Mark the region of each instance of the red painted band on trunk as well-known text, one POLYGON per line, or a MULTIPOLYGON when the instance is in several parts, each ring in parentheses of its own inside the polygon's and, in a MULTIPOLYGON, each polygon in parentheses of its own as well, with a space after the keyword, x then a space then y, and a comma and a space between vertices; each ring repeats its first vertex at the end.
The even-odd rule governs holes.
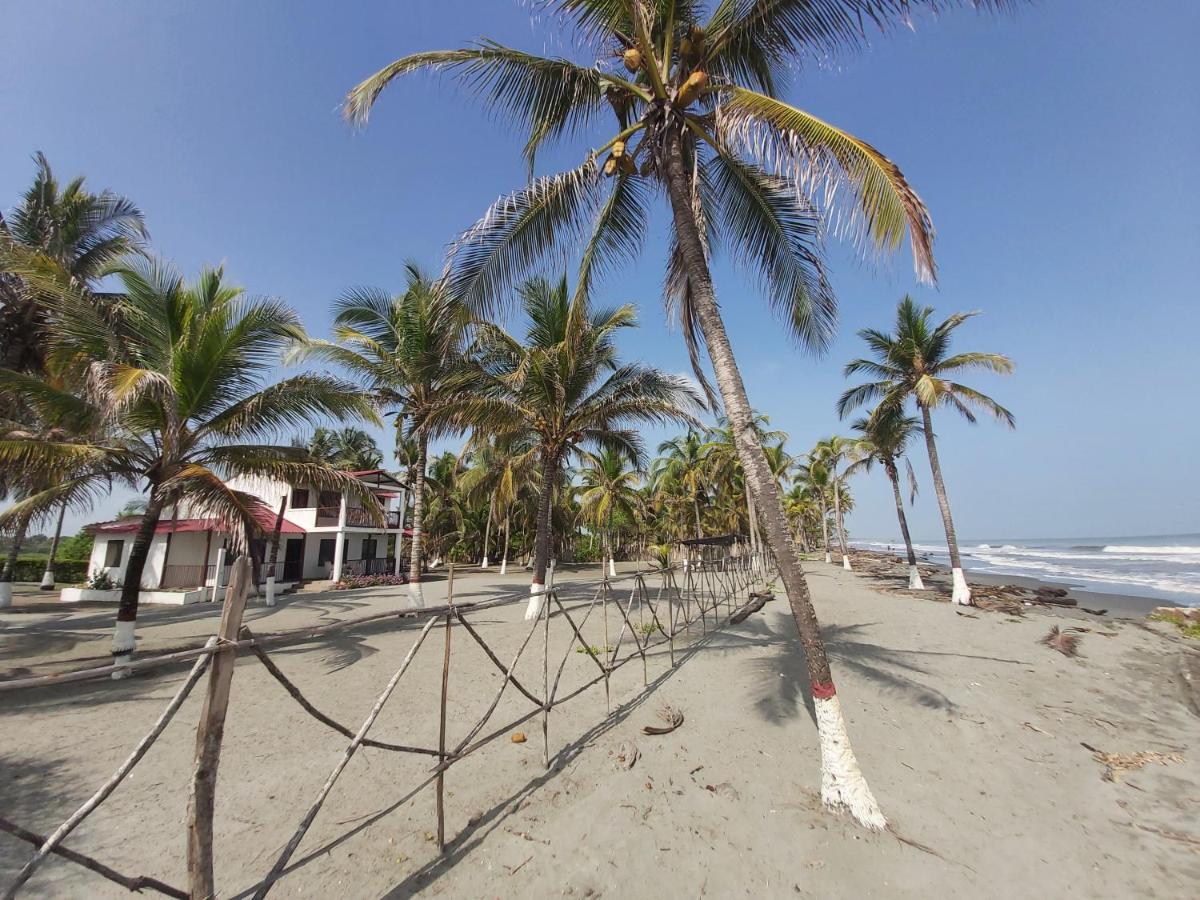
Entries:
POLYGON ((814 682, 812 685, 812 693, 815 699, 821 699, 823 700, 832 698, 836 694, 836 690, 832 681, 823 684, 814 682))

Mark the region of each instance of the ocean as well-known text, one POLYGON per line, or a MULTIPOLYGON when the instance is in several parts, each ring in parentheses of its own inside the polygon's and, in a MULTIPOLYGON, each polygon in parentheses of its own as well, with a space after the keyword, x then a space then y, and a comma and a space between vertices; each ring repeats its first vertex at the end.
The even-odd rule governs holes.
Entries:
MULTIPOLYGON (((1174 605, 1200 606, 1200 534, 1096 538, 959 540, 964 568, 969 572, 1031 577, 1097 592, 1133 595, 1160 599, 1174 605)), ((949 565, 945 544, 914 543, 916 554, 934 563, 949 565)), ((900 555, 904 554, 903 540, 898 538, 891 541, 856 541, 854 545, 871 550, 891 550, 900 555)))

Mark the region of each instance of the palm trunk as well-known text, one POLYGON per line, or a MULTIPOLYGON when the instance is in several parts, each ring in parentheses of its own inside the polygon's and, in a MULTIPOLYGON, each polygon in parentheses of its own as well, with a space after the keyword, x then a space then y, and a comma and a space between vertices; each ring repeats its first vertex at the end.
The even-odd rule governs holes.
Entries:
POLYGON ((698 501, 694 495, 692 501, 695 524, 695 537, 699 540, 702 536, 702 529, 698 501))
POLYGON ((848 738, 819 627, 800 561, 790 537, 780 495, 755 429, 749 400, 720 314, 693 209, 691 192, 685 169, 678 126, 668 130, 666 154, 668 188, 678 244, 693 292, 694 307, 732 429, 736 447, 758 508, 801 639, 814 703, 821 749, 822 798, 827 807, 848 809, 855 819, 868 828, 881 829, 887 824, 858 766, 848 738))
POLYGON ((506 574, 509 551, 510 529, 510 513, 506 508, 504 528, 504 539, 503 552, 500 570, 501 576, 506 574))
POLYGON ((839 479, 834 478, 835 525, 839 541, 842 559, 843 568, 847 570, 851 568, 848 556, 847 544, 840 501, 840 491, 841 483, 839 479))
POLYGON ((55 580, 54 568, 59 547, 66 508, 65 502, 60 507, 55 530, 40 587, 41 590, 49 591, 55 588, 55 580))
POLYGON ((488 553, 490 540, 490 530, 494 508, 494 494, 489 499, 489 503, 484 535, 481 567, 485 570, 489 565, 488 553))
POLYGON ((271 607, 275 605, 275 587, 277 579, 277 560, 283 522, 287 507, 288 497, 286 493, 282 499, 272 532, 266 581, 265 596, 265 605, 271 607))
MULTIPOLYGON (((127 662, 132 656, 135 645, 135 628, 143 573, 164 503, 158 492, 158 485, 152 485, 140 525, 133 541, 125 569, 116 621, 112 651, 115 663, 127 662)), ((126 677, 129 670, 113 672, 113 679, 126 677)))
POLYGON ((828 531, 828 512, 827 505, 822 491, 820 507, 821 511, 822 543, 825 559, 825 563, 831 563, 830 545, 828 531))
POLYGON ((423 590, 421 586, 422 574, 422 558, 423 548, 422 544, 428 440, 424 433, 418 435, 418 458, 413 480, 413 512, 409 580, 409 593, 411 606, 419 608, 424 606, 423 590))
POLYGON ((545 598, 547 565, 551 542, 551 510, 554 478, 556 473, 558 458, 557 452, 544 447, 543 454, 542 476, 537 518, 534 554, 534 571, 530 590, 531 596, 525 616, 526 620, 532 620, 540 615, 545 598))
POLYGON ((3 569, 0 573, 0 609, 10 607, 12 603, 12 590, 19 553, 24 540, 29 520, 27 518, 20 521, 14 531, 10 548, 3 569))
POLYGON ((936 447, 930 412, 927 407, 921 406, 921 410, 927 448, 935 490, 944 526, 952 572, 952 603, 972 606, 971 593, 964 576, 953 522, 936 447))
POLYGON ((900 529, 905 543, 909 568, 909 589, 916 590, 924 590, 924 585, 919 572, 904 509, 898 473, 894 461, 885 461, 885 469, 892 485, 900 529))

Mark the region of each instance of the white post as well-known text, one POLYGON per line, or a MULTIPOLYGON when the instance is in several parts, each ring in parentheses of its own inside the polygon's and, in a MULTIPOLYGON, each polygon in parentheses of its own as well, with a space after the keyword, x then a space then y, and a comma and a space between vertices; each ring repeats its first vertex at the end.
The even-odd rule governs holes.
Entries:
POLYGON ((609 561, 609 578, 615 578, 616 576, 615 563, 614 559, 610 554, 609 561))
POLYGON ((914 590, 925 590, 924 584, 916 564, 910 565, 909 580, 909 589, 914 590))
POLYGON ((347 498, 343 492, 340 503, 338 527, 335 542, 335 552, 330 580, 335 584, 340 580, 344 563, 345 541, 345 531, 347 512, 347 498))
POLYGON ((0 609, 9 608, 12 604, 12 583, 8 581, 0 582, 0 609))
POLYGON ((842 555, 842 565, 845 570, 851 570, 851 565, 849 559, 847 555, 842 555))
POLYGON ((214 573, 214 582, 211 595, 211 602, 218 602, 220 598, 221 582, 224 567, 226 552, 224 547, 218 548, 215 568, 214 573))

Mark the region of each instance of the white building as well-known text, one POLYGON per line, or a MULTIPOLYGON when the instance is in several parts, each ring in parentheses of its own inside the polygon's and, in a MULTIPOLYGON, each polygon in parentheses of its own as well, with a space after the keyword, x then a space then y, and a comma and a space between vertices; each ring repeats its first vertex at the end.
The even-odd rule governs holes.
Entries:
MULTIPOLYGON (((336 580, 354 574, 400 574, 406 486, 385 470, 350 472, 371 490, 385 510, 385 527, 379 528, 356 498, 266 479, 236 479, 227 486, 258 497, 262 501, 254 513, 261 532, 253 538, 254 556, 264 562, 256 580, 265 578, 269 542, 283 499, 288 498, 280 534, 276 581, 279 586, 314 580, 336 580)), ((202 588, 228 583, 228 571, 232 561, 230 534, 218 520, 187 517, 166 509, 156 529, 140 585, 146 593, 165 591, 197 593, 202 588)), ((88 577, 104 572, 115 582, 122 583, 132 544, 141 521, 139 515, 87 526, 84 530, 95 535, 88 577)))

